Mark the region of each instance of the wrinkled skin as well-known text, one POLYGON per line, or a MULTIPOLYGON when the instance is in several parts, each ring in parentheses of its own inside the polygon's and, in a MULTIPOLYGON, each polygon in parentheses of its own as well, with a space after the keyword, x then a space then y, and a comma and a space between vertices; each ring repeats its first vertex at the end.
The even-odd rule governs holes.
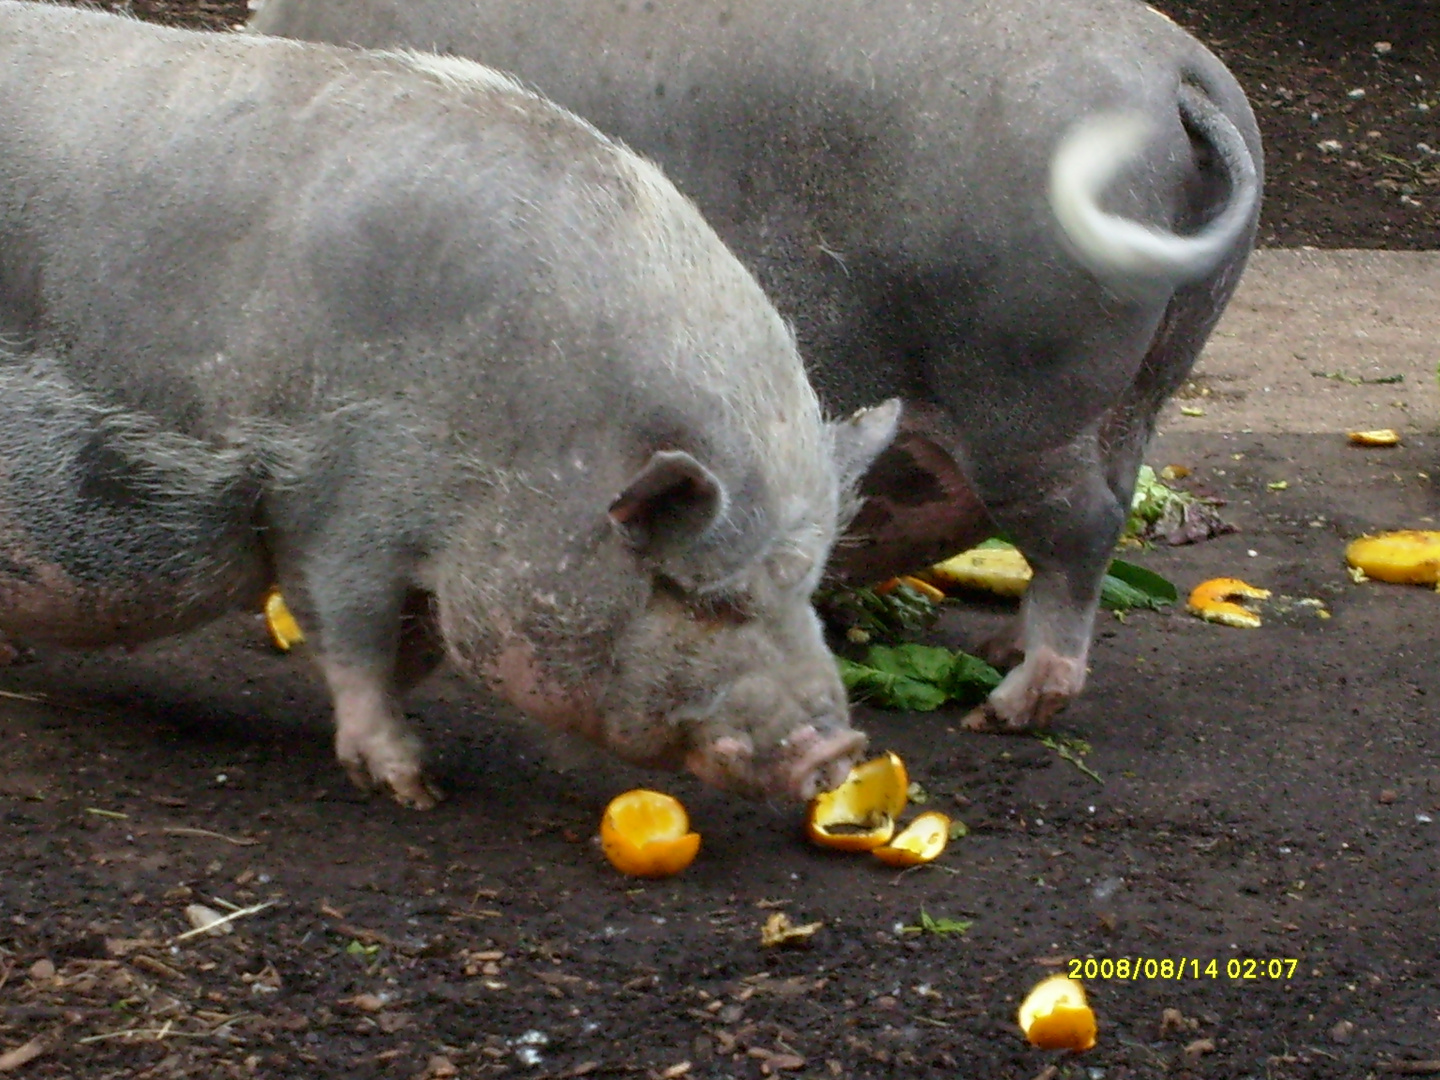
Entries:
POLYGON ((748 264, 795 328, 823 401, 840 411, 893 395, 908 401, 903 433, 863 483, 868 502, 837 549, 830 571, 839 582, 864 583, 927 565, 999 530, 1014 538, 1036 571, 1015 632, 992 644, 992 656, 1018 663, 971 722, 1017 728, 1043 724, 1081 690, 1101 579, 1126 515, 1138 467, 1159 407, 1183 380, 1239 280, 1258 218, 1261 146, 1244 94, 1216 58, 1164 16, 1132 0, 935 0, 899 5, 857 0, 652 0, 548 0, 267 0, 251 26, 262 33, 373 45, 406 44, 474 57, 517 75, 660 163, 748 264))
POLYGON ((437 797, 397 702, 443 656, 533 716, 644 765, 683 768, 745 795, 802 799, 841 780, 863 745, 810 601, 855 481, 894 433, 896 404, 825 424, 788 329, 750 276, 659 172, 569 114, 476 64, 163 29, 82 10, 0 1, 0 337, 15 350, 0 357, 0 636, 88 648, 179 632, 258 601, 276 580, 310 639, 335 701, 337 755, 356 781, 423 808, 437 797))

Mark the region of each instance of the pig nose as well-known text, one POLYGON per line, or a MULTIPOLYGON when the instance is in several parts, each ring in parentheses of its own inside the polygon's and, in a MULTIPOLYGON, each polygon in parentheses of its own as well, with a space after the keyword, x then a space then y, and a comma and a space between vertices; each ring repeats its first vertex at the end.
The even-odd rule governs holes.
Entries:
POLYGON ((868 740, 863 732, 847 729, 830 733, 813 741, 791 766, 788 786, 791 793, 800 800, 807 801, 819 793, 837 787, 844 781, 864 750, 868 740))

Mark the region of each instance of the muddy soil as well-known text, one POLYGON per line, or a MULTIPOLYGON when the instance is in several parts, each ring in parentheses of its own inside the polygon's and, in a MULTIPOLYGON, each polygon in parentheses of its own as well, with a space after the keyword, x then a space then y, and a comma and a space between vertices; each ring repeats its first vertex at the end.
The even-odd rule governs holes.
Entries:
MULTIPOLYGON (((444 673, 408 703, 450 797, 432 813, 412 813, 353 791, 330 754, 325 693, 302 654, 279 655, 251 615, 128 653, 33 653, 0 675, 0 1073, 33 1078, 906 1077, 1120 1080, 1166 1076, 1298 1080, 1440 1074, 1440 764, 1437 596, 1427 589, 1352 582, 1342 562, 1345 540, 1383 527, 1436 527, 1433 355, 1436 289, 1396 289, 1397 269, 1383 260, 1266 253, 1186 397, 1172 406, 1149 460, 1190 466, 1189 486, 1219 496, 1239 532, 1199 545, 1130 554, 1186 589, 1211 576, 1240 576, 1277 594, 1259 630, 1216 627, 1177 611, 1101 617, 1089 689, 1056 730, 1077 763, 1039 740, 962 733, 957 710, 920 715, 857 710, 875 748, 899 751, 929 802, 970 826, 936 864, 904 872, 809 845, 795 809, 743 804, 681 778, 639 773, 599 758, 555 763, 538 734, 444 673), (705 846, 689 871, 659 884, 620 878, 592 839, 605 802, 637 784, 662 787, 685 801, 705 846), (1014 1025, 1015 1006, 1034 981, 1078 963, 1101 1023, 1098 1046, 1079 1057, 1029 1048, 1014 1025), (774 912, 823 925, 803 947, 762 948, 759 929, 774 912), (1360 414, 1403 429, 1401 447, 1357 451, 1339 435, 1360 414), (188 904, 234 913, 228 933, 189 935, 188 904)), ((1215 43, 1253 94, 1272 156, 1264 238, 1276 246, 1437 249, 1437 233, 1436 134, 1439 25, 1431 4, 1175 3, 1159 5, 1215 43)), ((137 15, 225 28, 242 18, 234 5, 135 2, 137 15)), ((950 604, 940 634, 961 645, 994 627, 1002 606, 950 604)), ((1432 281, 1434 259, 1409 255, 1398 276, 1432 281)))

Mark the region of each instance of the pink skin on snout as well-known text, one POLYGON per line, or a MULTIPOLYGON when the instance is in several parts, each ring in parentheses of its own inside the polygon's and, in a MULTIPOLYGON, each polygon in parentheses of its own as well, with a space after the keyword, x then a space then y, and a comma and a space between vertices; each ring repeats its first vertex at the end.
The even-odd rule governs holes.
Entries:
POLYGON ((732 735, 721 736, 708 745, 691 751, 686 758, 686 767, 701 780, 720 788, 748 794, 807 801, 820 792, 832 789, 844 781, 866 746, 867 738, 864 733, 850 729, 822 734, 811 725, 805 725, 783 740, 769 763, 756 763, 752 742, 748 738, 732 735))
POLYGON ((807 723, 757 755, 749 735, 726 734, 707 740, 702 726, 686 734, 661 715, 632 724, 630 738, 595 708, 594 698, 583 689, 561 689, 547 679, 528 642, 512 639, 482 671, 490 686, 530 716, 554 728, 572 732, 606 748, 633 764, 664 769, 686 768, 703 781, 721 789, 756 797, 805 801, 842 783, 868 743, 864 733, 847 728, 826 733, 807 723))

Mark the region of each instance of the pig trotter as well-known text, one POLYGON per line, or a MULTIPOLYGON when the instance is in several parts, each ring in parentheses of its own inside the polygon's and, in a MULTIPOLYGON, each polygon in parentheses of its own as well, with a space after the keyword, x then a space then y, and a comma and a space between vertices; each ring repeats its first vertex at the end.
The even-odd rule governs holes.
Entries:
POLYGON ((1020 665, 1010 672, 985 703, 968 714, 962 722, 966 729, 974 731, 1002 731, 1015 732, 1045 727, 1082 689, 1084 682, 1084 660, 1060 655, 1047 647, 1028 655, 1020 665))
POLYGON ((359 669, 327 661, 322 664, 335 701, 336 755, 353 782, 363 790, 386 789, 401 806, 421 810, 432 809, 444 794, 425 778, 420 762, 422 749, 419 739, 406 729, 399 708, 384 688, 381 680, 359 669))

